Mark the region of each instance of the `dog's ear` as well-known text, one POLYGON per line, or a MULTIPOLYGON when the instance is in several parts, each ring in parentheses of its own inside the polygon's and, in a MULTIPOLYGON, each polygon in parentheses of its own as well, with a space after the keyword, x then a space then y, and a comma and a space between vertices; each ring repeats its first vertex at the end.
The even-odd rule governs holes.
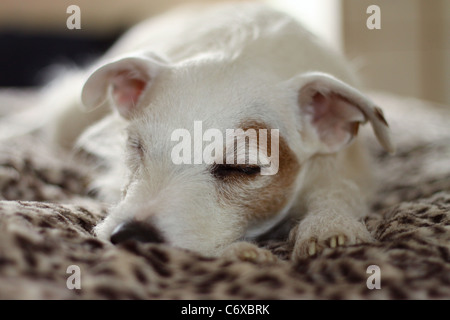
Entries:
POLYGON ((124 118, 130 118, 140 107, 139 101, 144 92, 152 83, 162 67, 161 63, 149 57, 135 55, 137 56, 128 56, 103 65, 91 73, 83 86, 81 98, 84 107, 88 112, 99 107, 108 102, 112 104, 124 118))
POLYGON ((312 127, 314 136, 319 142, 318 153, 333 153, 338 151, 351 142, 356 135, 360 124, 369 121, 380 144, 389 152, 393 153, 395 149, 390 136, 390 131, 381 109, 356 89, 341 81, 327 74, 315 72, 302 74, 290 80, 290 84, 297 93, 298 102, 302 116, 306 121, 305 125, 312 127))

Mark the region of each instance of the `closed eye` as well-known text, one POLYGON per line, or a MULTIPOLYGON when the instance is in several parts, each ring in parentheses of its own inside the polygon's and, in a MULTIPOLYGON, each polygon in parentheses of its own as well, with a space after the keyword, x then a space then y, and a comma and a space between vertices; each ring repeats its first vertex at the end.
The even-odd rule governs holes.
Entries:
POLYGON ((214 164, 211 168, 211 174, 215 177, 219 179, 225 179, 229 177, 252 177, 257 175, 261 173, 261 167, 256 165, 247 165, 225 164, 214 164))
POLYGON ((139 138, 131 137, 131 135, 128 139, 127 144, 127 146, 133 150, 133 151, 137 152, 140 157, 143 157, 144 153, 144 149, 142 144, 139 138))

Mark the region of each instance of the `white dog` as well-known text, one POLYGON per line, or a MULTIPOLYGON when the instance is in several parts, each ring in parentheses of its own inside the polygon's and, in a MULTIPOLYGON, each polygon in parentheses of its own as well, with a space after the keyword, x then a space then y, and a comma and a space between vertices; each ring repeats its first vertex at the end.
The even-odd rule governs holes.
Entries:
MULTIPOLYGON (((101 160, 103 167, 94 183, 103 198, 116 204, 106 218, 94 229, 99 237, 117 243, 132 239, 145 242, 162 242, 210 256, 232 253, 244 259, 268 258, 270 254, 247 242, 263 237, 288 236, 289 228, 282 227, 297 224, 290 230, 289 239, 294 244, 293 258, 314 255, 326 248, 371 241, 371 236, 360 219, 367 212, 366 203, 371 191, 371 170, 365 150, 357 140, 358 125, 369 121, 382 147, 393 152, 387 124, 381 111, 356 88, 357 82, 346 62, 323 45, 293 18, 258 3, 229 3, 208 7, 193 7, 176 10, 138 25, 125 34, 100 60, 83 82, 84 72, 72 72, 54 86, 48 93, 58 105, 52 133, 59 144, 68 145, 77 140, 76 145, 101 160), (224 132, 229 128, 279 130, 275 146, 279 154, 276 174, 262 176, 260 164, 224 164, 217 158, 213 162, 198 164, 175 164, 171 156, 175 143, 171 138, 172 132, 181 128, 192 130, 195 121, 202 121, 203 129, 214 128, 224 132), (92 113, 80 112, 78 87, 81 91, 82 105, 92 113)), ((231 152, 243 152, 233 145, 231 152)))

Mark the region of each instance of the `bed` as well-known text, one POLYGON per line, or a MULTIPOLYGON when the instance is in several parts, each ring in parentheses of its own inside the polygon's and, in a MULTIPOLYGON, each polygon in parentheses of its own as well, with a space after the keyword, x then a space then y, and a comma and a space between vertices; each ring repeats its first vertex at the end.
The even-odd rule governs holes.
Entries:
MULTIPOLYGON (((90 171, 69 154, 52 149, 42 141, 37 133, 0 140, 0 299, 450 299, 450 111, 449 107, 374 91, 372 98, 384 109, 397 145, 397 153, 392 157, 381 150, 369 133, 365 139, 376 160, 374 170, 381 183, 370 213, 365 222, 376 242, 326 250, 320 255, 292 262, 288 259, 291 248, 285 241, 266 241, 260 245, 273 251, 279 259, 273 262, 257 263, 221 258, 210 258, 162 244, 147 244, 128 242, 117 246, 98 240, 93 233, 93 226, 107 214, 108 206, 86 192, 90 171), (72 266, 79 268, 80 289, 70 287, 72 266), (379 272, 380 288, 371 288, 373 269, 375 265, 379 272)), ((33 104, 33 92, 21 93, 2 90, 0 97, 0 116, 33 104)), ((0 124, 4 130, 11 126, 0 118, 0 124)))

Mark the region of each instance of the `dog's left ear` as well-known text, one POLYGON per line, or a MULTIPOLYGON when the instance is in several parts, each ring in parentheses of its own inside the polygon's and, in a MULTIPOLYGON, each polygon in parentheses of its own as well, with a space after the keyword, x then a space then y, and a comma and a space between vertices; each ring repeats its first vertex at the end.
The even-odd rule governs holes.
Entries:
POLYGON ((95 70, 90 74, 83 87, 81 98, 84 107, 88 112, 109 102, 124 118, 129 119, 140 107, 140 99, 146 89, 148 89, 162 68, 162 64, 158 61, 148 56, 142 55, 134 55, 121 58, 105 64, 95 70))
POLYGON ((316 72, 312 72, 299 75, 290 80, 289 84, 298 93, 298 102, 303 119, 307 119, 305 125, 311 127, 314 135, 320 143, 317 152, 322 153, 333 153, 338 151, 350 143, 357 134, 359 125, 369 121, 379 142, 388 152, 393 153, 395 149, 390 136, 390 131, 381 109, 356 89, 328 74, 316 72))

